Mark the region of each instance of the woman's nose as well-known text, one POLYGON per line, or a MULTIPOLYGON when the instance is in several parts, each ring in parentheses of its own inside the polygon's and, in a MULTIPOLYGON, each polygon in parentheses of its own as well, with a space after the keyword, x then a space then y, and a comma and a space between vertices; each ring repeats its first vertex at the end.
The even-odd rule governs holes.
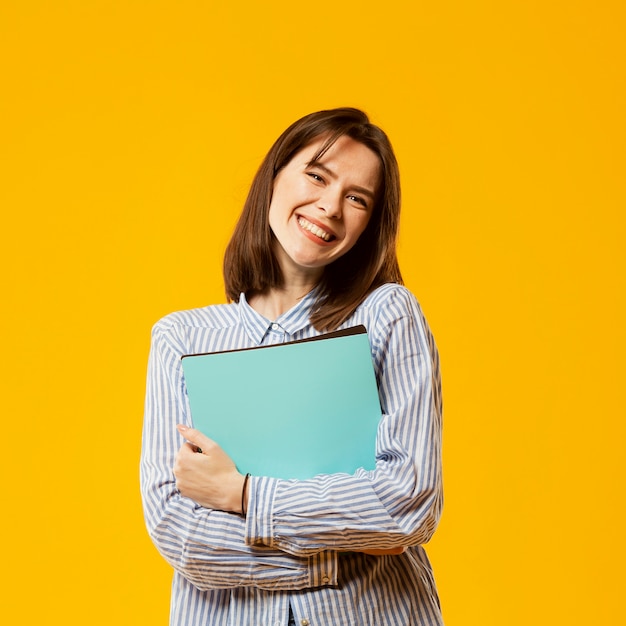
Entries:
POLYGON ((324 211, 329 218, 341 218, 341 198, 339 194, 329 189, 327 189, 320 197, 317 204, 320 209, 324 211))

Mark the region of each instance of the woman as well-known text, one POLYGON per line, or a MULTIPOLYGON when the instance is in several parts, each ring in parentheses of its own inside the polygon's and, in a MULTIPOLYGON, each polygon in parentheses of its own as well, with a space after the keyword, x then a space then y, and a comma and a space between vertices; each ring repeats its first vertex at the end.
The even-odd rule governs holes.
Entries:
POLYGON ((344 108, 310 114, 294 123, 276 141, 258 171, 225 256, 224 275, 229 303, 168 315, 154 326, 149 366, 141 468, 142 493, 148 530, 159 551, 174 568, 171 625, 373 625, 442 624, 439 603, 429 563, 422 546, 434 533, 441 511, 441 402, 438 354, 416 299, 403 286, 395 252, 400 200, 398 167, 389 140, 360 110, 344 108), (376 470, 319 476, 301 481, 242 475, 217 444, 193 429, 180 360, 181 355, 281 343, 360 324, 367 327, 383 413, 378 433, 376 470))

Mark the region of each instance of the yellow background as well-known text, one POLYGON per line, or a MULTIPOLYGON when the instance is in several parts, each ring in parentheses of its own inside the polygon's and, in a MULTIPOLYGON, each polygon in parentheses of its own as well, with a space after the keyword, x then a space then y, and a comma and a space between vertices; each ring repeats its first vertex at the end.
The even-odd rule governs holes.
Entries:
POLYGON ((421 301, 441 348, 445 388, 445 513, 430 549, 447 625, 616 624, 623 618, 624 506, 625 199, 625 26, 623 3, 617 0, 321 1, 316 3, 128 0, 5 0, 0 8, 0 182, 2 278, 2 620, 12 624, 154 625, 167 623, 170 572, 147 538, 140 509, 138 467, 146 359, 151 325, 169 311, 223 301, 220 258, 253 173, 275 137, 298 116, 322 108, 351 105, 364 108, 391 136, 401 165, 404 193, 401 258, 406 281, 421 301))

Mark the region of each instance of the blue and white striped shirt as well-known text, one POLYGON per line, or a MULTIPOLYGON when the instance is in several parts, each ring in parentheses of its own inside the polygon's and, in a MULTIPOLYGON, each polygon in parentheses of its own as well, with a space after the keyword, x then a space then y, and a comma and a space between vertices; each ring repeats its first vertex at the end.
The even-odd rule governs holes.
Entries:
POLYGON ((154 326, 149 363, 141 467, 141 484, 146 522, 151 537, 161 554, 174 568, 170 624, 178 626, 287 626, 290 606, 298 626, 328 626, 332 624, 374 626, 439 625, 442 621, 437 594, 429 562, 422 545, 429 540, 438 523, 442 505, 441 455, 442 406, 438 354, 431 334, 414 296, 402 286, 387 283, 370 294, 341 328, 362 324, 367 327, 383 411, 378 433, 376 470, 322 476, 300 481, 251 476, 247 517, 204 508, 177 492, 173 469, 175 456, 183 441, 174 426, 178 423, 192 425, 180 359, 181 355, 265 345, 305 338, 319 334, 308 320, 314 296, 310 294, 272 323, 253 310, 242 295, 241 302, 179 312, 166 316, 154 326), (410 546, 403 554, 395 556, 369 556, 360 550, 410 546))

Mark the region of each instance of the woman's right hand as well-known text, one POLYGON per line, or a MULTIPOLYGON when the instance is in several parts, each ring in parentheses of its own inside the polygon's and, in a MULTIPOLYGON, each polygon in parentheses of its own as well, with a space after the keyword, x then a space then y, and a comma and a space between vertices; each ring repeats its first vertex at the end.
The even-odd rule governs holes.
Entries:
POLYGON ((246 483, 245 477, 238 472, 234 462, 219 445, 197 430, 178 424, 177 429, 187 442, 179 449, 173 469, 177 487, 181 494, 193 500, 198 504, 206 508, 219 510, 241 514, 246 512, 240 509, 245 504, 242 491, 246 483))

